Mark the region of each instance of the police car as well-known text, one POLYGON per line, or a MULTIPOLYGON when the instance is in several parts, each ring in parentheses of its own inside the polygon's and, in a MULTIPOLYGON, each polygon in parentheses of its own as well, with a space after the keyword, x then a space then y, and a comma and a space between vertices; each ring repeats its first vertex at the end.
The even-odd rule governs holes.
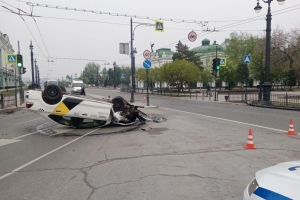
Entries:
POLYGON ((138 109, 139 107, 130 104, 120 96, 116 97, 111 100, 96 100, 72 95, 64 94, 61 88, 57 85, 47 85, 43 91, 37 90, 30 90, 26 92, 26 110, 34 112, 46 118, 50 119, 60 124, 78 128, 84 128, 101 127, 110 124, 129 125, 135 123, 136 119, 139 119, 141 123, 145 123, 147 119, 147 115, 138 109))
POLYGON ((251 181, 247 187, 244 192, 244 200, 300 200, 300 161, 294 161, 288 162, 278 164, 264 169, 257 172, 255 178, 251 181))

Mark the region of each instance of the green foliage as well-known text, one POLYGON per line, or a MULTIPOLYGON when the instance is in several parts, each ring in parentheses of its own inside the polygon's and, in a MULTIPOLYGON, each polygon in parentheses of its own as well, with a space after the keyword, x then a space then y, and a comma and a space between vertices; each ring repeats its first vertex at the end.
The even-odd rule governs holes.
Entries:
POLYGON ((209 83, 213 81, 213 76, 210 71, 209 69, 203 69, 205 70, 201 70, 200 73, 200 81, 203 83, 209 83))
POLYGON ((230 60, 227 60, 227 65, 223 67, 222 68, 220 71, 219 79, 225 82, 229 88, 231 88, 235 86, 237 82, 237 67, 232 64, 230 60))
POLYGON ((237 68, 237 81, 241 82, 243 84, 248 82, 249 75, 249 71, 248 66, 247 64, 240 63, 237 68))
POLYGON ((89 63, 85 66, 82 76, 83 78, 82 80, 87 84, 97 84, 97 74, 99 77, 100 65, 93 62, 91 62, 89 63))
POLYGON ((183 85, 190 85, 190 83, 195 82, 200 80, 200 71, 197 66, 193 63, 185 60, 176 60, 171 63, 164 64, 161 68, 161 77, 164 82, 167 82, 168 85, 176 87, 179 93, 180 91, 183 87, 183 85))
POLYGON ((200 56, 197 56, 193 51, 189 50, 189 47, 185 44, 184 46, 183 44, 180 40, 176 46, 176 53, 173 54, 173 58, 172 56, 173 61, 178 60, 186 60, 195 64, 199 69, 203 69, 202 64, 203 66, 203 64, 200 59, 200 56))

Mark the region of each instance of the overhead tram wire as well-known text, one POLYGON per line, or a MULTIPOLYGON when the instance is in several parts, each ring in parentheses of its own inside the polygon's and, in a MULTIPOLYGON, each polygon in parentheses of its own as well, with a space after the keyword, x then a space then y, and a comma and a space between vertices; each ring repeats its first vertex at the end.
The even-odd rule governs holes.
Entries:
POLYGON ((26 2, 27 5, 33 7, 40 7, 56 9, 72 11, 80 12, 97 14, 108 15, 116 17, 125 17, 143 19, 154 20, 158 20, 169 21, 177 23, 199 23, 197 24, 208 22, 224 22, 240 21, 238 20, 221 20, 217 21, 215 20, 211 21, 203 20, 204 21, 195 20, 177 19, 167 18, 148 16, 143 16, 127 14, 117 13, 102 11, 93 11, 95 10, 73 8, 64 6, 58 6, 43 4, 34 3, 30 2, 26 2))
MULTIPOLYGON (((262 16, 258 16, 243 20, 242 20, 239 22, 237 22, 230 24, 222 26, 215 30, 222 30, 227 28, 231 28, 237 26, 248 23, 258 20, 264 19, 264 15, 262 16)), ((287 8, 272 12, 276 14, 273 14, 273 15, 277 15, 289 12, 295 10, 300 9, 300 4, 298 4, 287 8), (289 8, 293 8, 295 9, 292 9, 287 11, 281 12, 284 10, 291 9, 289 8), (297 8, 296 8, 293 7, 299 7, 297 8)), ((162 47, 166 47, 173 46, 175 44, 177 44, 177 42, 174 42, 164 46, 162 47)), ((208 32, 209 33, 198 33, 197 36, 203 36, 208 34, 212 32, 208 32)), ((187 38, 183 38, 185 39, 181 39, 180 41, 184 42, 188 40, 187 38)), ((213 32, 215 31, 211 31, 213 32)))
POLYGON ((39 49, 45 58, 47 58, 47 57, 42 50, 40 46, 34 36, 28 25, 25 20, 22 16, 22 14, 20 14, 20 11, 24 12, 25 14, 25 12, 16 7, 9 4, 1 0, 0 1, 14 8, 19 10, 19 13, 17 13, 14 11, 5 7, 6 6, 1 6, 4 8, 8 10, 10 10, 11 13, 19 15, 25 24, 28 30, 36 43, 39 49))
MULTIPOLYGON (((226 22, 230 21, 237 21, 237 22, 227 25, 221 26, 222 29, 217 29, 216 31, 218 31, 235 26, 241 25, 242 24, 249 23, 256 20, 260 20, 255 18, 259 18, 262 16, 258 16, 256 17, 244 20, 229 20, 226 22), (251 20, 251 19, 255 19, 255 20, 251 20), (250 20, 252 21, 249 21, 250 20), (242 22, 244 23, 241 23, 242 22)), ((119 16, 128 17, 128 15, 120 15, 117 13, 99 13, 102 14, 108 14, 112 16, 119 16)), ((202 35, 206 35, 212 32, 215 32, 215 31, 213 31, 206 33, 199 33, 198 35, 200 36, 200 34, 202 35)), ((278 11, 274 11, 273 13, 279 12, 287 9, 291 8, 291 7, 287 7, 289 8, 282 9, 278 11)), ((294 9, 279 13, 279 14, 288 12, 294 10, 295 10, 300 8, 296 8, 294 9)), ((73 8, 75 11, 79 11, 88 12, 88 10, 83 10, 85 9, 79 10, 77 10, 73 8)), ((166 20, 173 21, 172 19, 163 18, 159 18, 162 20, 166 20)), ((143 15, 142 19, 148 19, 152 20, 151 17, 144 17, 143 15)), ((300 4, 298 4, 293 6, 292 7, 298 7, 300 4)), ((58 9, 66 9, 66 7, 61 7, 58 9)), ((201 21, 197 21, 193 20, 193 22, 203 22, 201 21)), ((169 46, 174 44, 176 43, 173 43, 171 44, 165 46, 169 46)), ((140 16, 131 16, 137 18, 140 16)), ((186 22, 189 20, 184 21, 183 19, 182 22, 186 22)), ((183 41, 186 41, 188 39, 183 39, 183 41)), ((126 24, 118 24, 121 25, 128 25, 126 24)), ((213 21, 216 22, 220 22, 222 21, 213 21)), ((97 11, 91 11, 95 13, 97 11)), ((202 30, 200 31, 204 31, 206 30, 202 30)), ((20 2, 25 2, 23 1, 22 1, 20 2)), ((273 15, 278 15, 276 14, 275 14, 273 15)), ((226 21, 224 21, 221 22, 225 22, 226 21)), ((55 8, 57 8, 56 6, 55 8)), ((96 14, 98 14, 97 12, 96 14)), ((155 19, 157 19, 156 17, 155 19)), ((70 20, 69 18, 68 20, 70 20)), ((71 20, 73 20, 72 18, 71 20)), ((78 19, 77 21, 79 21, 78 19)))
MULTIPOLYGON (((237 24, 238 23, 234 23, 226 25, 223 26, 216 30, 222 30, 227 28, 231 28, 237 26, 248 23, 258 20, 264 19, 264 17, 262 16, 256 16, 258 17, 248 18, 250 19, 241 20, 241 23, 237 24), (260 17, 262 19, 256 19, 260 17)), ((276 15, 284 14, 285 13, 299 9, 300 9, 300 4, 296 4, 296 5, 291 6, 287 8, 272 12, 275 13, 273 16, 276 15), (286 10, 289 9, 291 9, 290 10, 286 10), (292 9, 289 8, 294 8, 292 9), (285 10, 287 11, 282 11, 285 10)), ((174 42, 160 47, 158 48, 171 47, 177 44, 179 42, 174 42)), ((202 33, 198 33, 197 36, 204 36, 212 33, 215 31, 207 31, 209 32, 202 33)), ((183 42, 184 42, 188 40, 189 39, 184 38, 184 39, 179 40, 183 42)), ((140 57, 143 55, 141 54, 136 56, 134 57, 140 57)), ((122 61, 124 61, 126 59, 122 59, 123 60, 119 60, 119 62, 122 61)), ((131 58, 127 58, 126 60, 128 60, 131 58)))

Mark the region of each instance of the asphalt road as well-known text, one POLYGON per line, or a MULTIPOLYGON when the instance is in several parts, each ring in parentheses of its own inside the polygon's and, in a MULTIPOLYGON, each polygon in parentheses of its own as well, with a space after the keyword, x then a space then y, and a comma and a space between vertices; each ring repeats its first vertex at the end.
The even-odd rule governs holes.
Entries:
MULTIPOLYGON (((57 125, 32 113, 23 110, 7 115, 0 115, 0 199, 45 199, 185 199, 241 199, 243 191, 257 170, 285 161, 299 160, 299 142, 300 136, 287 136, 284 132, 288 129, 289 119, 293 117, 296 130, 300 131, 300 120, 298 112, 251 107, 240 104, 206 102, 184 98, 150 96, 150 103, 159 106, 155 108, 147 108, 141 109, 151 116, 163 117, 167 120, 159 123, 149 122, 145 125, 138 124, 128 127, 107 127, 99 129, 84 129, 78 130, 57 125), (259 148, 255 150, 244 149, 242 145, 246 143, 249 128, 253 129, 254 144, 259 148)), ((125 93, 120 93, 116 90, 93 89, 87 88, 85 93, 101 98, 105 96, 123 96, 129 100, 131 94, 125 93)), ((135 100, 140 105, 146 105, 143 95, 136 95, 135 100)))

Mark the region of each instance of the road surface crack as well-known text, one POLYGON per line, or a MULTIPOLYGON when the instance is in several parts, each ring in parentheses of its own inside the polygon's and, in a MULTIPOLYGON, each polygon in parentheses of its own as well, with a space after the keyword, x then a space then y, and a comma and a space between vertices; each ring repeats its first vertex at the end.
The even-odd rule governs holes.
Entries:
POLYGON ((87 200, 90 200, 91 197, 94 193, 97 188, 96 188, 93 186, 91 184, 88 180, 88 170, 84 171, 84 168, 80 170, 84 175, 83 182, 84 180, 84 182, 88 187, 92 189, 92 190, 88 197, 87 196, 87 200))
POLYGON ((225 179, 213 177, 209 177, 202 176, 195 174, 189 174, 185 175, 183 174, 179 175, 165 174, 155 174, 153 175, 149 175, 134 179, 122 182, 116 183, 110 183, 96 188, 96 190, 113 185, 119 185, 141 181, 146 178, 159 176, 166 177, 175 177, 173 178, 182 177, 189 177, 194 178, 207 179, 218 180, 225 181, 240 182, 237 180, 229 179, 225 179))

